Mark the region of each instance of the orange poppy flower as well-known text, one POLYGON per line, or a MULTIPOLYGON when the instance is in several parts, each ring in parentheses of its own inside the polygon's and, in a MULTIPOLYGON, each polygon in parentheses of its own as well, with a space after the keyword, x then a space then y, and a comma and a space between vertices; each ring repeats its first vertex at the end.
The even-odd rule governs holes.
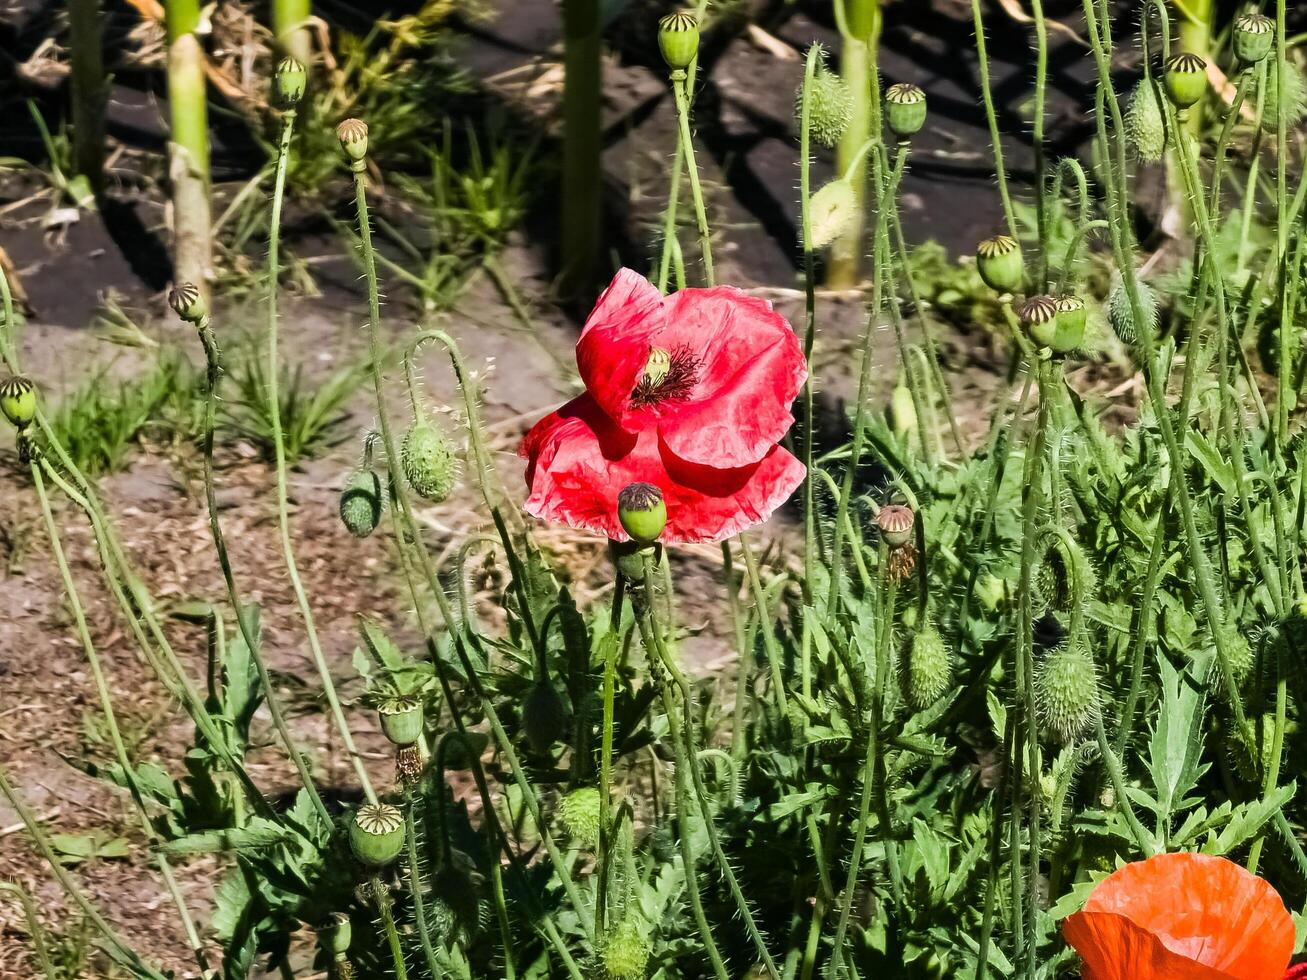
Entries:
POLYGON ((1294 925, 1279 896, 1270 884, 1224 858, 1192 853, 1163 854, 1122 867, 1099 883, 1081 911, 1065 919, 1062 934, 1083 960, 1082 980, 1279 980, 1285 975, 1294 946, 1294 925))

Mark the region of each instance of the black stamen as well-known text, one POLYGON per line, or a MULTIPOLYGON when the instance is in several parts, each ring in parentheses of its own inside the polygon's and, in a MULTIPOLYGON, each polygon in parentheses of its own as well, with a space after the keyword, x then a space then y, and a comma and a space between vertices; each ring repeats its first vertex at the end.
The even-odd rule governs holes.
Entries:
POLYGON ((665 375, 655 382, 643 376, 632 391, 631 404, 635 407, 648 407, 663 402, 684 400, 689 397, 697 381, 698 363, 687 344, 672 350, 670 364, 665 375))

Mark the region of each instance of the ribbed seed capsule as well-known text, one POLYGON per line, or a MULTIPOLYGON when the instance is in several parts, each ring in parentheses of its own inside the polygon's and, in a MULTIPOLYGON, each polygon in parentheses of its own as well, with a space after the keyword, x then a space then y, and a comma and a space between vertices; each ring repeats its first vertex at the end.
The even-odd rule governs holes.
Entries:
POLYGON ((1018 241, 1006 235, 998 235, 980 242, 976 250, 977 271, 986 285, 1000 293, 1013 292, 1020 287, 1024 274, 1024 262, 1021 248, 1018 241))
POLYGON ((1258 12, 1243 14, 1235 20, 1233 32, 1233 46, 1236 57, 1247 65, 1257 64, 1270 54, 1275 41, 1275 22, 1270 18, 1258 12))
POLYGON ((1057 308, 1056 327, 1050 347, 1056 352, 1064 354, 1079 349, 1083 342, 1088 314, 1087 308, 1083 300, 1073 295, 1058 297, 1056 304, 1057 308))
POLYGON ((667 508, 662 491, 652 484, 637 482, 628 485, 619 492, 617 500, 619 521, 631 540, 642 545, 654 544, 665 530, 667 519, 667 508))
POLYGON ((921 130, 927 117, 927 97, 922 89, 912 83, 899 83, 889 87, 885 94, 885 108, 886 122, 892 133, 901 140, 906 140, 921 130))
POLYGON ((658 39, 660 51, 668 67, 675 71, 686 71, 697 56, 700 40, 700 31, 697 17, 693 11, 680 10, 662 17, 659 22, 658 39))
POLYGON ((352 852, 361 863, 373 867, 381 867, 393 862, 403 848, 405 835, 403 816, 396 807, 386 804, 370 804, 359 807, 349 825, 349 841, 352 852))
POLYGON ((1199 56, 1190 52, 1184 52, 1174 56, 1166 63, 1163 82, 1169 98, 1178 110, 1186 110, 1202 99, 1207 90, 1207 63, 1199 56))
POLYGON ((26 428, 35 418, 37 406, 36 385, 28 378, 21 375, 14 375, 0 382, 0 412, 20 431, 26 428))
POLYGON ((1019 315, 1033 341, 1041 347, 1050 347, 1056 334, 1056 324, 1058 309, 1056 298, 1046 295, 1038 295, 1029 298, 1020 308, 1019 315))
POLYGON ((915 514, 909 507, 898 504, 888 504, 880 508, 876 518, 877 528, 886 544, 891 549, 903 548, 911 542, 915 520, 915 514))
POLYGON ((413 745, 420 740, 424 727, 424 713, 422 701, 417 697, 410 695, 400 695, 382 700, 378 705, 378 716, 383 732, 389 741, 396 745, 403 746, 413 745))
POLYGON ((337 136, 343 150, 351 161, 356 164, 361 164, 367 156, 369 147, 369 129, 367 123, 357 118, 347 118, 337 125, 337 136))
POLYGON ((307 71, 304 65, 294 58, 286 57, 278 63, 274 77, 274 88, 276 104, 281 108, 288 109, 296 107, 300 102, 305 94, 307 82, 307 71))
POLYGON ((207 307, 202 293, 194 283, 188 282, 177 283, 170 291, 168 298, 170 306, 180 319, 193 323, 198 323, 207 313, 207 307))

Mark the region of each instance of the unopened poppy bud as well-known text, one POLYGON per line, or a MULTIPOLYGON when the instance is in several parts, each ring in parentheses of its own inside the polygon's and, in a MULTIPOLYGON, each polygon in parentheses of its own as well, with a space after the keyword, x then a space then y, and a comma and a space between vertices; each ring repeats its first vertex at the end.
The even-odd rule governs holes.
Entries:
POLYGON ((1270 54, 1275 40, 1275 21, 1257 11, 1239 16, 1234 23, 1233 38, 1233 46, 1236 57, 1246 65, 1250 66, 1263 60, 1270 54))
POLYGON ((396 859, 403 847, 405 834, 403 816, 396 807, 386 804, 369 804, 361 807, 356 811, 349 825, 348 836, 351 849, 355 857, 362 863, 371 867, 383 867, 396 859))
POLYGON ((1099 710, 1099 696, 1096 668, 1090 652, 1082 642, 1073 644, 1050 652, 1035 673, 1035 698, 1040 720, 1051 736, 1064 743, 1073 741, 1085 732, 1097 719, 1099 710))
POLYGON ((990 573, 983 573, 976 581, 973 593, 985 608, 989 611, 995 611, 1007 596, 1007 586, 1004 579, 990 573))
POLYGON ((1163 79, 1164 87, 1173 105, 1179 110, 1186 110, 1202 99, 1207 89, 1207 63, 1197 55, 1189 52, 1185 52, 1174 56, 1166 63, 1163 79))
POLYGON ((633 541, 643 545, 654 544, 663 532, 667 521, 667 510, 662 491, 652 484, 638 482, 627 485, 618 495, 618 516, 623 528, 633 541))
POLYGON ((424 714, 421 699, 411 695, 399 695, 384 699, 378 705, 378 715, 383 732, 389 741, 400 746, 408 746, 417 743, 421 737, 424 726, 424 714))
POLYGON ((889 549, 899 549, 911 543, 915 519, 914 512, 907 506, 896 504, 888 504, 880 508, 876 518, 877 528, 889 549))
MULTIPOLYGON (((853 106, 852 94, 847 84, 839 74, 830 70, 822 59, 818 63, 807 92, 809 133, 816 142, 824 146, 833 147, 838 143, 848 126, 852 116, 853 106)), ((795 115, 801 120, 804 91, 801 86, 796 96, 795 115)))
POLYGON ((188 282, 177 283, 169 292, 168 299, 169 304, 178 317, 185 321, 192 323, 197 323, 207 315, 207 305, 201 291, 194 283, 188 282))
POLYGON ((1118 274, 1109 296, 1107 308, 1108 320, 1113 330, 1121 340, 1127 343, 1135 343, 1146 336, 1150 337, 1156 334, 1159 318, 1157 292, 1143 279, 1136 279, 1136 293, 1142 319, 1142 326, 1136 321, 1134 308, 1124 282, 1118 274))
POLYGON ((567 708, 562 696, 553 684, 545 679, 533 684, 523 704, 522 714, 523 728, 528 744, 533 752, 540 756, 546 754, 554 744, 565 735, 567 728, 567 708))
POLYGON ((1057 302, 1052 296, 1039 295, 1030 298, 1023 304, 1019 311, 1020 318, 1034 342, 1043 348, 1051 346, 1056 333, 1056 323, 1058 312, 1057 302))
POLYGON ((913 635, 908 649, 906 668, 904 672, 904 695, 911 706, 917 710, 922 710, 935 702, 949 687, 952 681, 952 667, 950 654, 943 638, 935 626, 929 623, 913 635))
POLYGON ((925 92, 916 85, 909 83, 899 83, 891 86, 885 93, 886 121, 891 132, 904 142, 923 128, 927 115, 927 100, 925 92))
POLYGON ((341 492, 339 503, 339 512, 342 522, 351 535, 360 538, 366 538, 374 532, 380 520, 384 507, 384 496, 379 475, 369 470, 360 470, 352 475, 341 492))
POLYGON ((365 159, 368 153, 369 143, 369 130, 366 122, 357 118, 347 118, 338 124, 336 132, 340 143, 348 158, 355 164, 361 164, 365 159))
POLYGON ((1269 132, 1274 132, 1278 129, 1281 113, 1285 118, 1286 127, 1293 127, 1307 115, 1307 79, 1294 61, 1287 59, 1268 64, 1266 71, 1266 92, 1262 117, 1262 127, 1269 132), (1284 76, 1283 92, 1280 91, 1280 69, 1282 65, 1284 76))
POLYGON ((416 420, 405 435, 401 445, 401 468, 410 487, 422 497, 437 503, 447 499, 459 480, 460 468, 453 448, 444 433, 433 425, 422 420, 416 420))
POLYGON ((659 48, 666 63, 674 72, 687 70, 697 56, 700 38, 698 19, 694 11, 680 10, 662 17, 659 22, 658 37, 659 48))
POLYGON ((294 58, 286 57, 278 63, 274 78, 276 102, 282 109, 293 109, 299 104, 305 94, 307 82, 307 71, 304 65, 294 58))
POLYGON ((596 847, 599 841, 600 821, 600 791, 593 787, 581 787, 566 794, 562 799, 559 806, 559 817, 563 827, 572 841, 582 847, 589 849, 596 847))
POLYGON ((980 242, 976 250, 977 271, 986 285, 998 292, 1007 293, 1013 292, 1020 287, 1024 274, 1024 260, 1019 242, 1007 235, 998 235, 980 242))
POLYGON ((850 180, 840 178, 828 182, 811 196, 809 205, 810 239, 808 246, 812 251, 833 243, 852 227, 861 213, 856 190, 850 180))
POLYGON ((1055 352, 1064 354, 1079 349, 1083 342, 1088 314, 1087 308, 1083 300, 1073 295, 1059 297, 1056 303, 1057 307, 1056 328, 1050 345, 1055 352))
POLYGON ((29 425, 35 417, 37 405, 36 385, 28 378, 21 375, 14 375, 0 383, 0 410, 12 425, 21 431, 29 425))
POLYGON ((905 437, 917 431, 919 422, 910 387, 905 380, 900 379, 892 394, 890 404, 890 418, 895 434, 901 437, 905 437))
POLYGON ((1130 98, 1124 119, 1125 134, 1127 141, 1140 161, 1154 164, 1163 158, 1168 141, 1162 102, 1155 85, 1146 78, 1137 84, 1130 98))
POLYGON ((652 947, 647 935, 647 928, 635 913, 627 913, 605 936, 602 944, 601 959, 607 980, 640 980, 645 976, 652 947))

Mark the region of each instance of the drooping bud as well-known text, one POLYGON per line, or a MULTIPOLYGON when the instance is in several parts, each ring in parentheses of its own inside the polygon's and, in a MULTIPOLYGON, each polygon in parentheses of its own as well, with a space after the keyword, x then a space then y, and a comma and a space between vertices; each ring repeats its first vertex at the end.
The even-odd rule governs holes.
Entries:
POLYGON ((362 164, 368 154, 369 142, 369 131, 367 123, 357 118, 347 118, 338 124, 336 132, 342 148, 350 160, 355 164, 362 164))
POLYGON ((1197 55, 1190 52, 1184 52, 1174 56, 1166 63, 1163 78, 1163 84, 1169 98, 1177 110, 1186 110, 1201 100, 1206 92, 1208 86, 1206 61, 1197 55))
POLYGON ((876 518, 876 525, 887 546, 893 551, 902 548, 911 542, 915 520, 915 514, 909 507, 897 504, 888 504, 880 508, 876 518))
POLYGON ((403 816, 397 808, 388 804, 367 804, 358 809, 350 822, 348 836, 352 853, 362 863, 371 867, 382 867, 394 861, 403 848, 405 835, 403 816))
POLYGON ((567 706, 562 696, 554 685, 545 679, 533 684, 523 703, 522 713, 523 729, 529 746, 534 754, 541 755, 548 753, 552 746, 567 733, 567 706))
POLYGON ((809 207, 811 240, 807 245, 812 251, 830 244, 847 232, 857 220, 860 214, 857 192, 850 180, 838 178, 822 186, 810 198, 809 207))
POLYGON ((177 283, 169 292, 168 301, 170 306, 180 319, 192 323, 199 323, 207 314, 207 305, 200 289, 194 284, 190 282, 177 283))
POLYGON ((928 623, 924 628, 913 634, 909 644, 903 678, 904 695, 910 705, 917 710, 922 710, 932 704, 947 691, 952 681, 951 656, 943 638, 935 626, 928 623))
POLYGON ((437 503, 447 499, 457 483, 460 473, 459 463, 452 446, 442 431, 426 421, 416 419, 405 435, 401 447, 401 468, 410 487, 422 497, 437 503))
POLYGON ((1087 646, 1080 642, 1051 651, 1036 671, 1035 682, 1035 697, 1040 721, 1051 736, 1064 743, 1073 741, 1084 733, 1097 719, 1100 705, 1096 667, 1087 646))
POLYGON ((481 903, 476 883, 468 873, 450 862, 437 869, 432 881, 432 915, 435 932, 442 942, 450 945, 470 940, 479 928, 481 903))
POLYGON ((889 87, 885 94, 886 123, 891 131, 901 141, 906 141, 923 128, 927 115, 927 100, 925 92, 919 87, 910 83, 899 83, 889 87))
POLYGON ((1137 297, 1143 322, 1142 331, 1135 319, 1135 313, 1123 280, 1118 273, 1109 296, 1107 311, 1110 325, 1119 338, 1126 343, 1136 343, 1144 336, 1155 336, 1159 321, 1158 301, 1156 291, 1144 280, 1136 279, 1137 297))
POLYGON ((1286 128, 1296 126, 1307 114, 1307 80, 1294 62, 1287 61, 1268 64, 1266 71, 1266 93, 1262 118, 1263 129, 1273 132, 1278 130, 1280 114, 1284 113, 1286 128), (1284 86, 1282 95, 1279 86, 1279 64, 1283 64, 1284 86))
POLYGON ((1019 316, 1032 340, 1041 347, 1048 347, 1052 345, 1057 329, 1056 324, 1058 313, 1057 301, 1053 297, 1046 295, 1038 295, 1029 298, 1019 310, 1019 316))
POLYGON ((30 424, 35 417, 37 406, 36 385, 28 378, 21 375, 14 375, 0 382, 0 411, 20 432, 30 424))
POLYGON ((1246 65, 1250 66, 1263 60, 1270 54, 1275 41, 1275 22, 1270 18, 1258 12, 1243 14, 1235 20, 1233 32, 1233 46, 1236 57, 1246 65))
POLYGON ((294 109, 301 101, 306 91, 307 79, 307 71, 304 65, 294 58, 286 57, 278 63, 274 78, 275 100, 279 108, 286 109, 294 109))
POLYGON ((656 542, 665 529, 667 518, 667 509, 662 491, 652 484, 637 482, 624 487, 618 494, 618 516, 623 528, 632 540, 642 545, 650 545, 656 542))
POLYGON ((645 976, 651 949, 646 927, 635 913, 628 913, 612 927, 603 940, 601 959, 607 980, 640 980, 645 976))
MULTIPOLYGON (((808 87, 808 119, 810 136, 821 145, 833 148, 839 141, 848 127, 853 112, 853 97, 848 85, 839 74, 828 68, 823 57, 818 61, 812 80, 808 87)), ((795 113, 797 119, 801 119, 802 112, 803 92, 802 86, 796 94, 795 113)))
POLYGON ((350 477, 341 492, 339 502, 339 512, 342 522, 351 535, 360 538, 366 538, 374 532, 380 520, 384 507, 384 496, 379 476, 371 470, 359 470, 350 477))
POLYGON ((919 422, 911 390, 905 379, 901 377, 891 396, 890 407, 890 418, 895 434, 901 437, 906 437, 916 432, 919 426, 919 422))
POLYGON ((581 847, 593 850, 598 845, 600 826, 600 791, 594 787, 581 787, 566 794, 561 800, 559 806, 559 819, 564 829, 572 841, 581 847))
POLYGON ((700 40, 700 33, 698 19, 695 13, 689 10, 678 10, 661 18, 659 22, 658 37, 659 48, 666 63, 674 72, 687 70, 697 56, 700 40))
POLYGON ((1050 345, 1055 352, 1063 354, 1069 353, 1080 348, 1083 343, 1088 314, 1087 308, 1083 300, 1074 295, 1067 295, 1058 298, 1056 302, 1057 309, 1056 328, 1050 345))
POLYGON ((412 695, 399 695, 386 698, 378 704, 378 716, 384 734, 394 745, 409 746, 418 742, 424 730, 424 714, 422 700, 412 695))
POLYGON ((1168 142, 1167 131, 1161 99, 1154 84, 1147 80, 1141 80, 1136 86, 1132 94, 1123 120, 1127 141, 1140 161, 1155 164, 1163 159, 1168 142))
POLYGON ((976 250, 977 271, 986 285, 1000 293, 1010 293, 1020 288, 1024 274, 1024 260, 1019 242, 1006 235, 998 235, 980 242, 976 250))

